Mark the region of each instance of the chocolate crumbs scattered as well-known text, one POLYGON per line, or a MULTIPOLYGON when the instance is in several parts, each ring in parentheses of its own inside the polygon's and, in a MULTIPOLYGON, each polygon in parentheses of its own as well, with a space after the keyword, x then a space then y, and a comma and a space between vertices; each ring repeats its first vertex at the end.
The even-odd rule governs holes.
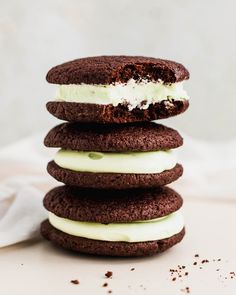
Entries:
MULTIPOLYGON (((186 280, 188 280, 187 276, 189 275, 189 267, 194 273, 199 272, 200 269, 204 274, 204 271, 210 271, 211 269, 212 268, 205 267, 205 264, 213 262, 217 264, 218 264, 223 260, 220 258, 214 258, 216 259, 212 259, 208 260, 209 259, 198 260, 194 259, 192 263, 191 262, 186 265, 187 266, 183 265, 181 267, 180 263, 176 268, 169 268, 170 278, 172 282, 179 280, 180 284, 185 284, 186 280), (198 267, 196 268, 191 268, 191 264, 195 266, 198 265, 198 267)), ((220 269, 219 267, 215 269, 217 273, 218 272, 217 278, 222 284, 225 280, 229 281, 229 279, 236 279, 236 274, 234 271, 230 271, 227 273, 222 273, 221 267, 220 269)), ((186 293, 190 293, 190 287, 186 287, 182 286, 183 288, 179 291, 186 293)), ((199 254, 195 254, 193 258, 200 257, 200 255, 199 254)), ((224 261, 227 262, 229 261, 224 261)))
POLYGON ((105 283, 101 286, 103 287, 107 287, 108 285, 108 283, 105 283))

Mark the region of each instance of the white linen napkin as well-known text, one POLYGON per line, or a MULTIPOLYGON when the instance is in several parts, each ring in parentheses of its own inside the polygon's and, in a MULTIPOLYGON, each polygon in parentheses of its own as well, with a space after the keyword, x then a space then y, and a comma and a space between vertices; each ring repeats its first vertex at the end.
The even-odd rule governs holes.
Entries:
POLYGON ((4 148, 0 152, 0 239, 0 247, 8 246, 12 244, 39 236, 39 225, 46 217, 46 211, 43 207, 42 202, 45 192, 54 186, 56 186, 56 182, 46 173, 46 164, 53 155, 49 156, 52 150, 46 150, 42 145, 43 135, 40 135, 26 139, 17 143, 4 148))

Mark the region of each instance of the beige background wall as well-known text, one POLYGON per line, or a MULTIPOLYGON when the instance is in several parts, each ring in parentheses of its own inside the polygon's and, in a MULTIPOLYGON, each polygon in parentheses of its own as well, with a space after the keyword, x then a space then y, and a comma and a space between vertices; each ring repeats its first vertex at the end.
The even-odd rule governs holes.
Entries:
POLYGON ((55 87, 45 82, 45 75, 50 66, 75 58, 89 55, 112 54, 127 54, 148 55, 176 60, 185 64, 191 72, 191 79, 186 86, 192 98, 190 110, 182 116, 168 121, 172 125, 195 137, 207 139, 228 139, 236 137, 236 56, 236 39, 235 35, 236 21, 235 13, 236 5, 234 0, 223 1, 185 0, 147 0, 143 1, 133 0, 121 0, 117 1, 107 0, 43 0, 37 1, 23 0, 19 1, 15 0, 10 1, 0 0, 0 144, 4 145, 41 130, 50 128, 56 121, 46 111, 44 105, 47 100, 54 97, 55 87))

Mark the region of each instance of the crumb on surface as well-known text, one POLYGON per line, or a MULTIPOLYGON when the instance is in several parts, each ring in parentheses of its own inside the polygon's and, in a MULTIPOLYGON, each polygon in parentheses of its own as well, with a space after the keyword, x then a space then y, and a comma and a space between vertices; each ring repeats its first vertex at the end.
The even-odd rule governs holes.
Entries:
POLYGON ((73 284, 77 284, 76 285, 80 284, 79 280, 76 279, 74 280, 69 281, 73 284))
POLYGON ((179 290, 185 293, 190 293, 190 288, 189 287, 185 287, 185 288, 179 290))
POLYGON ((111 271, 107 271, 105 274, 105 275, 107 278, 111 278, 113 276, 113 272, 111 271))
POLYGON ((134 271, 135 269, 136 268, 131 268, 130 271, 134 271))
POLYGON ((103 287, 107 287, 108 285, 108 283, 106 282, 101 286, 103 287))

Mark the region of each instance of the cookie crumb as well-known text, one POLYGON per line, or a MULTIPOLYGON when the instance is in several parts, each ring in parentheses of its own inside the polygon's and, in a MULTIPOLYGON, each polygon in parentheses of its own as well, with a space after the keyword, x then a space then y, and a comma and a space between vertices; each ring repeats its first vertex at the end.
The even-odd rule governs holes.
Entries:
POLYGON ((135 269, 136 268, 131 268, 130 271, 134 271, 135 269))
POLYGON ((105 282, 102 286, 103 287, 107 287, 108 285, 109 284, 105 282))
POLYGON ((112 290, 108 290, 108 293, 111 294, 112 292, 112 290))
POLYGON ((196 260, 193 264, 193 265, 197 265, 197 264, 196 260))
POLYGON ((69 281, 73 284, 77 284, 76 285, 80 284, 79 280, 76 279, 74 280, 69 281))
POLYGON ((181 289, 179 290, 185 293, 190 293, 190 288, 188 287, 183 288, 185 289, 181 289))
POLYGON ((199 254, 195 254, 194 257, 199 257, 199 254))
POLYGON ((171 281, 176 281, 176 277, 175 277, 171 279, 173 280, 171 281))
POLYGON ((112 278, 113 274, 113 272, 111 271, 107 271, 105 274, 106 277, 108 278, 112 278))

